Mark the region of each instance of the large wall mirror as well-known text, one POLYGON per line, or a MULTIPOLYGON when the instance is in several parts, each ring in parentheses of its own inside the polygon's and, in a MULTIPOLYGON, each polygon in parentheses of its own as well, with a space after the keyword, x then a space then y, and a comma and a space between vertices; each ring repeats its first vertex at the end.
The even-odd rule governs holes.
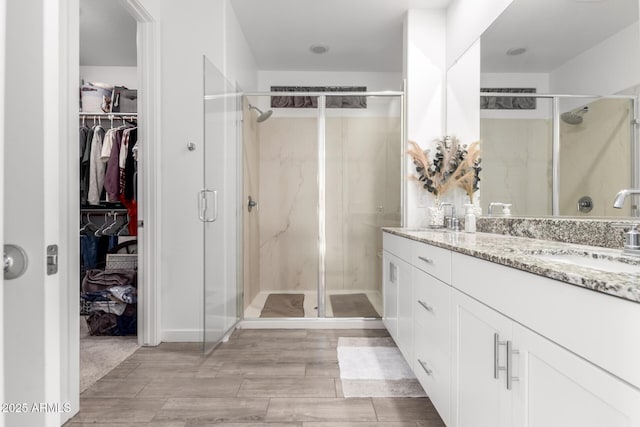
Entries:
MULTIPOLYGON (((512 203, 513 214, 520 216, 620 217, 638 216, 638 200, 627 200, 623 209, 613 209, 613 200, 618 190, 640 186, 640 154, 637 129, 638 107, 637 96, 640 91, 640 36, 638 0, 515 0, 480 37, 480 138, 482 145, 481 205, 485 213, 490 202, 512 203)), ((465 62, 459 61, 452 68, 465 62)))

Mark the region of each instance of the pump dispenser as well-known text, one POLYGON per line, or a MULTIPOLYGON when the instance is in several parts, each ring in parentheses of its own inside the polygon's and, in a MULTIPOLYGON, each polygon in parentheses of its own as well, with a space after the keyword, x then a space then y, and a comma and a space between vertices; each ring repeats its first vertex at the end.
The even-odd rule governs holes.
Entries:
POLYGON ((476 217, 474 211, 474 204, 465 204, 466 211, 465 216, 465 232, 470 233, 476 233, 476 217))

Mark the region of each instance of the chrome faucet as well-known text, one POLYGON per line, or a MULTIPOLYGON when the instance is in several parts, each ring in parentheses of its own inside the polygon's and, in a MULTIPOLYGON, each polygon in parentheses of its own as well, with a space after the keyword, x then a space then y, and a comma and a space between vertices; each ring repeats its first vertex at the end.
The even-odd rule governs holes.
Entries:
POLYGON ((447 217, 445 215, 444 219, 445 223, 443 225, 447 228, 454 230, 458 230, 458 221, 456 217, 456 212, 455 205, 451 203, 446 202, 439 205, 444 208, 446 206, 450 206, 451 208, 451 216, 447 217))
POLYGON ((618 209, 622 208, 625 200, 629 195, 636 194, 640 194, 640 189, 624 189, 620 191, 619 191, 616 196, 614 202, 613 207, 618 209))

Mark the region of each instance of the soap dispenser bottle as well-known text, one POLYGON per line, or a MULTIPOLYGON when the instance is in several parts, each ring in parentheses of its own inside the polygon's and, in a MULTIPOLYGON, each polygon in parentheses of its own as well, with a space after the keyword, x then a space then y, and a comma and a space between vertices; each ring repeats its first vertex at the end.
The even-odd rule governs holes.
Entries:
POLYGON ((466 211, 465 216, 465 232, 470 233, 476 233, 476 217, 474 211, 474 204, 465 204, 466 211))

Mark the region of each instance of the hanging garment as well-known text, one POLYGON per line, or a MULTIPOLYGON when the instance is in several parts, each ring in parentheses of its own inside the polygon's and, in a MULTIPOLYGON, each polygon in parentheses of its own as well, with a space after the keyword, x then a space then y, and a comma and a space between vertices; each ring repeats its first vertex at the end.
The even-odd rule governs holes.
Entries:
POLYGON ((95 128, 93 138, 91 144, 91 148, 89 166, 89 180, 88 203, 91 205, 100 205, 100 197, 104 187, 104 180, 106 168, 105 163, 100 160, 103 141, 105 134, 105 130, 99 124, 95 128))
POLYGON ((125 189, 125 175, 126 159, 128 154, 128 150, 130 134, 132 128, 127 128, 123 133, 122 141, 120 146, 119 159, 119 192, 122 199, 125 189))
POLYGON ((133 150, 137 142, 137 128, 132 128, 129 133, 129 139, 127 149, 127 154, 125 164, 125 179, 124 196, 126 200, 133 200, 135 195, 135 182, 134 175, 136 171, 136 162, 134 157, 133 150))
POLYGON ((90 128, 87 134, 86 139, 83 150, 81 154, 80 183, 80 201, 81 205, 87 205, 88 203, 89 178, 90 174, 90 154, 93 137, 96 126, 90 128))
POLYGON ((99 237, 90 234, 80 236, 80 241, 82 260, 82 266, 84 270, 95 269, 98 263, 98 243, 99 237))
POLYGON ((118 202, 120 193, 119 186, 119 157, 124 128, 117 128, 114 134, 113 142, 107 166, 105 177, 104 185, 108 202, 118 202))
POLYGON ((115 127, 107 130, 105 134, 100 154, 100 158, 102 162, 107 163, 110 158, 110 155, 112 148, 114 140, 114 135, 116 131, 115 127))

